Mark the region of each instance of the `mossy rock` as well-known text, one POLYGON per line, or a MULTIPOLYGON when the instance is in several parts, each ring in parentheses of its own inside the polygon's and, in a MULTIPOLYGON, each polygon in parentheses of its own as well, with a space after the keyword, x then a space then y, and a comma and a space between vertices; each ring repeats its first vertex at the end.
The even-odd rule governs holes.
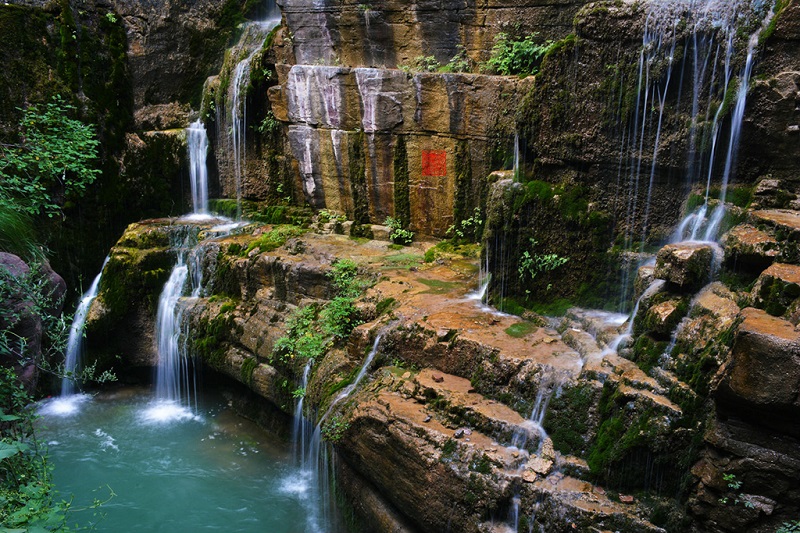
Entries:
POLYGON ((101 282, 100 291, 108 311, 108 318, 112 320, 121 319, 129 314, 132 308, 143 305, 148 312, 155 312, 159 295, 169 276, 176 259, 174 251, 166 247, 141 250, 130 248, 115 248, 112 253, 104 270, 101 282))
POLYGON ((800 297, 800 266, 780 263, 775 263, 768 268, 760 275, 752 293, 753 306, 764 310, 772 316, 784 316, 788 310, 796 308, 800 297))
POLYGON ((165 225, 141 224, 136 223, 129 226, 116 245, 125 248, 133 248, 143 250, 154 248, 164 248, 170 246, 171 236, 170 227, 165 225))

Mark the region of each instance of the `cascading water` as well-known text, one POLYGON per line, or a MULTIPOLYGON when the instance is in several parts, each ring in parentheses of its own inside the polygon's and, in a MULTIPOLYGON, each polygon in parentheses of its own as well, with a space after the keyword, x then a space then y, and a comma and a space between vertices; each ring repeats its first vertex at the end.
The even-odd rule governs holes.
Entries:
POLYGON ((208 140, 206 130, 201 120, 199 119, 187 127, 187 150, 189 155, 191 187, 194 215, 208 215, 208 177, 207 162, 208 140))
POLYGON ((250 79, 250 69, 253 58, 261 49, 266 38, 275 27, 280 24, 280 13, 274 6, 274 2, 270 2, 267 11, 269 18, 263 21, 249 23, 245 26, 240 40, 236 48, 243 51, 247 54, 243 60, 239 61, 232 72, 228 96, 229 110, 229 154, 232 159, 237 205, 237 219, 241 218, 241 204, 246 174, 246 123, 247 117, 246 100, 245 96, 250 79))
MULTIPOLYGON (((528 420, 513 433, 511 445, 523 452, 531 436, 539 436, 539 441, 536 454, 541 454, 543 443, 548 437, 543 424, 551 398, 561 385, 561 377, 555 373, 543 379, 540 383, 533 409, 528 420)), ((508 516, 506 522, 513 532, 517 532, 519 527, 520 509, 521 498, 518 489, 512 498, 508 516)), ((524 460, 517 469, 520 474, 525 467, 524 460)))
MULTIPOLYGON (((293 446, 295 450, 305 450, 300 467, 302 476, 305 480, 310 496, 308 500, 309 506, 309 512, 307 522, 307 531, 314 533, 321 533, 325 531, 324 524, 329 524, 336 521, 330 475, 333 470, 331 462, 333 456, 330 452, 330 448, 323 439, 323 425, 337 404, 348 397, 356 388, 367 373, 378 351, 379 345, 383 334, 378 334, 356 378, 334 398, 312 432, 307 431, 310 425, 307 420, 298 421, 298 412, 295 413, 295 428, 301 428, 293 434, 297 438, 308 439, 303 442, 295 442, 293 446)), ((304 380, 307 380, 307 374, 310 370, 310 363, 304 372, 304 380)), ((302 399, 297 403, 302 408, 302 399)))
POLYGON ((303 393, 298 396, 295 406, 295 410, 293 420, 293 429, 292 438, 294 459, 297 464, 301 464, 306 454, 306 445, 308 442, 311 430, 313 432, 313 425, 303 414, 305 392, 307 388, 311 370, 314 362, 313 359, 309 359, 304 368, 300 386, 303 393))
MULTIPOLYGON (((772 10, 764 0, 679 0, 671 2, 652 0, 645 4, 646 18, 639 61, 636 98, 628 129, 622 133, 620 168, 625 177, 620 179, 621 195, 625 197, 624 248, 633 249, 638 238, 638 250, 643 250, 651 223, 651 202, 657 177, 664 123, 679 121, 682 111, 691 117, 685 175, 685 192, 690 190, 705 177, 704 203, 680 222, 669 242, 688 240, 715 240, 723 217, 727 186, 735 170, 736 156, 755 50, 760 34, 772 18, 772 10), (735 83, 738 87, 730 122, 726 156, 721 170, 718 152, 730 98, 728 94, 735 83), (708 216, 712 191, 712 178, 721 175, 718 204, 712 215, 708 216), (737 66, 736 58, 741 54, 743 27, 752 31, 746 43, 746 60, 744 66, 737 66), (642 168, 650 157, 650 172, 645 174, 642 168), (684 51, 682 57, 675 56, 682 44, 684 51), (680 68, 680 76, 674 76, 675 68, 680 68), (691 100, 683 97, 684 92, 691 94, 691 100), (645 175, 648 179, 643 199, 645 175)), ((621 286, 621 302, 627 302, 632 269, 626 269, 621 286)))
MULTIPOLYGON (((159 422, 184 419, 193 417, 192 401, 196 398, 195 381, 190 372, 191 363, 186 352, 185 339, 187 335, 183 318, 184 312, 183 298, 188 286, 192 286, 198 277, 190 274, 199 270, 197 255, 192 253, 196 245, 199 226, 186 225, 179 234, 179 241, 175 246, 178 258, 160 294, 155 325, 155 335, 158 360, 156 370, 156 400, 154 405, 143 414, 148 421, 159 422)), ((191 294, 199 294, 198 288, 192 287, 191 294)))
POLYGON ((75 377, 80 370, 84 346, 84 335, 83 330, 90 307, 98 293, 102 272, 110 258, 106 257, 100 270, 87 291, 82 297, 75 313, 69 334, 66 351, 64 369, 64 375, 62 379, 61 396, 65 397, 74 394, 76 390, 75 377))

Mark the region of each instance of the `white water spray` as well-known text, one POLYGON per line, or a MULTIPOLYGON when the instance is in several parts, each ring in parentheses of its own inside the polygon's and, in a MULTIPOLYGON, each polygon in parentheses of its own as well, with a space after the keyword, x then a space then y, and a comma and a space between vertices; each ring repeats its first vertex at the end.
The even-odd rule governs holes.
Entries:
POLYGON ((190 178, 193 206, 193 214, 198 215, 204 215, 208 214, 208 177, 207 162, 208 140, 206 130, 201 120, 199 119, 187 127, 187 150, 189 155, 190 165, 190 178))
POLYGON ((98 293, 102 272, 110 257, 106 257, 100 270, 87 291, 82 297, 75 313, 69 334, 66 351, 64 369, 64 375, 62 379, 61 396, 65 397, 74 394, 76 390, 75 377, 81 368, 84 346, 84 327, 90 307, 98 293))

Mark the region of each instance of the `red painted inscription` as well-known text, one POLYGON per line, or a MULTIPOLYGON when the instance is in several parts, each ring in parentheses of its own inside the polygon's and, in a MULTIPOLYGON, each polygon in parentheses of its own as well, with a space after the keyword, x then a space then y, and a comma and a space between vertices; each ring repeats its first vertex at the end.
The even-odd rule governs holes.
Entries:
POLYGON ((432 177, 447 176, 446 151, 440 150, 422 150, 422 177, 432 177))

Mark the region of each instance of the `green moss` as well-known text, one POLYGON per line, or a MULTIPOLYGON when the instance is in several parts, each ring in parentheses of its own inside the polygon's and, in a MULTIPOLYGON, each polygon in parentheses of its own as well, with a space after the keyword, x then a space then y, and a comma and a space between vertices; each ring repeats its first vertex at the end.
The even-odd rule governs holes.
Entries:
POLYGON ((649 373, 652 368, 658 366, 661 357, 664 353, 668 343, 664 341, 657 341, 646 335, 639 336, 634 344, 634 355, 633 359, 644 372, 649 373))
MULTIPOLYGON (((364 135, 362 131, 357 134, 348 137, 349 142, 348 146, 349 176, 354 207, 353 220, 353 227, 370 223, 369 214, 369 201, 367 193, 366 178, 366 161, 363 148, 364 140, 364 135)), ((350 234, 354 236, 368 236, 364 234, 350 234)), ((369 236, 371 239, 371 231, 369 236)))
POLYGON ((242 382, 248 385, 251 385, 253 376, 255 370, 259 365, 258 359, 255 357, 249 357, 244 359, 240 371, 242 382))
POLYGON ((398 135, 394 150, 393 168, 394 180, 394 218, 399 221, 401 228, 407 228, 411 221, 411 216, 409 182, 408 159, 405 137, 398 135))
POLYGON ((555 448, 563 454, 581 455, 586 447, 593 407, 597 400, 597 393, 593 388, 587 385, 582 385, 565 389, 562 393, 551 398, 543 425, 548 434, 552 438, 555 448))
MULTIPOLYGON (((199 357, 207 364, 218 371, 223 369, 226 351, 226 344, 229 332, 233 331, 234 325, 232 316, 221 314, 210 320, 204 316, 194 326, 192 339, 190 343, 190 349, 192 354, 199 357)), ((242 368, 242 378, 245 379, 245 364, 253 366, 249 371, 250 377, 244 382, 249 384, 249 379, 252 375, 252 371, 258 363, 255 358, 245 359, 242 368), (251 359, 254 363, 246 363, 251 359)))
POLYGON ((389 297, 383 299, 377 303, 376 308, 376 312, 378 316, 382 315, 393 308, 397 302, 395 298, 389 297))
POLYGON ((792 0, 776 0, 774 8, 774 15, 768 26, 763 30, 759 36, 759 48, 763 48, 764 43, 772 36, 777 26, 779 20, 785 8, 792 4, 792 0))
POLYGON ((407 269, 417 265, 423 262, 423 256, 415 253, 400 253, 385 257, 384 260, 387 266, 386 268, 400 268, 407 269))
POLYGON ((522 338, 538 329, 538 326, 532 322, 523 321, 514 324, 505 329, 505 333, 512 337, 517 338, 522 338))
MULTIPOLYGON (((302 207, 270 204, 270 203, 241 200, 241 214, 243 219, 264 224, 289 224, 303 227, 309 225, 312 215, 312 210, 307 207, 302 207)), ((239 205, 235 199, 209 199, 209 210, 213 213, 232 218, 238 216, 239 205)))
POLYGON ((100 288, 100 292, 107 307, 109 320, 121 321, 128 316, 131 310, 143 304, 148 312, 155 313, 159 295, 170 274, 174 260, 174 254, 167 249, 158 249, 143 251, 132 249, 121 249, 117 248, 110 258, 104 270, 100 288))
POLYGON ((282 226, 278 226, 273 229, 262 234, 250 243, 242 255, 247 255, 253 250, 257 249, 261 253, 272 251, 284 245, 289 238, 298 237, 304 234, 306 230, 295 226, 286 225, 282 226))
MULTIPOLYGON (((446 294, 463 287, 462 282, 450 282, 432 279, 420 278, 418 281, 430 288, 422 293, 427 294, 446 294)), ((417 260, 418 256, 413 255, 413 260, 417 260)))

